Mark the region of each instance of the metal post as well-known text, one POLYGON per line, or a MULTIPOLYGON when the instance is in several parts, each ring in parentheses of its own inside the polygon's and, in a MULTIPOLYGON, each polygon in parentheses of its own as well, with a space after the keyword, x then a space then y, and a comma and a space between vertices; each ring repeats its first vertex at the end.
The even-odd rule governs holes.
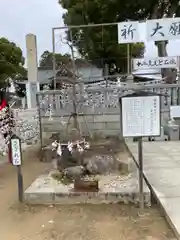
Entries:
MULTIPOLYGON (((76 25, 72 25, 68 26, 69 30, 71 27, 71 29, 80 28, 84 28, 95 27, 108 26, 112 26, 110 25, 115 26, 113 25, 118 25, 118 23, 116 22, 111 22, 109 23, 105 23, 101 24, 103 23, 97 24, 88 24, 76 25)), ((57 30, 67 29, 67 26, 62 26, 60 27, 55 27, 52 29, 57 30)))
POLYGON ((52 39, 53 53, 53 73, 54 85, 54 89, 56 89, 56 66, 55 51, 55 31, 53 27, 52 32, 52 39))
POLYGON ((17 178, 18 182, 18 194, 19 202, 21 202, 22 204, 23 200, 23 179, 21 170, 21 166, 19 166, 21 165, 17 166, 17 176, 18 180, 17 178))
POLYGON ((130 44, 127 44, 127 74, 130 75, 130 44))
MULTIPOLYGON (((180 57, 178 57, 178 67, 177 80, 176 84, 180 84, 180 57)), ((177 90, 177 105, 180 105, 180 87, 178 87, 177 90)))
POLYGON ((120 131, 119 140, 122 141, 124 140, 123 135, 122 121, 122 113, 123 115, 122 110, 122 100, 120 97, 120 103, 119 101, 120 107, 120 131))
POLYGON ((144 200, 143 185, 143 156, 142 141, 142 137, 139 137, 138 140, 138 152, 139 168, 139 195, 140 211, 143 211, 144 209, 144 200))

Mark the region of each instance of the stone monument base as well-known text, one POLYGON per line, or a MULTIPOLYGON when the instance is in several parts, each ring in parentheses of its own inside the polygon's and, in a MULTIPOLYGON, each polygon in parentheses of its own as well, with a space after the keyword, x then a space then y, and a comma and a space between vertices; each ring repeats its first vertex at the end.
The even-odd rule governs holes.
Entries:
MULTIPOLYGON (((74 191, 74 183, 70 183, 69 185, 64 185, 63 183, 59 182, 51 177, 52 173, 38 177, 33 183, 25 192, 25 201, 30 204, 60 204, 64 205, 71 204, 97 204, 108 203, 106 204, 115 203, 131 203, 138 204, 139 200, 138 184, 137 171, 136 174, 130 174, 126 176, 110 175, 100 175, 95 177, 98 181, 99 191, 86 191, 74 191)), ((144 198, 146 207, 151 205, 151 195, 149 189, 144 182, 144 198)))

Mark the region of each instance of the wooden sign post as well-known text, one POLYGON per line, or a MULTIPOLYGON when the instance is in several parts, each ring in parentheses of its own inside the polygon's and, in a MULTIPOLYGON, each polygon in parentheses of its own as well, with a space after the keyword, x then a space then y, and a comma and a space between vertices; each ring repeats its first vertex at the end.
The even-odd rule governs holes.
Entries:
POLYGON ((17 172, 18 188, 18 192, 19 202, 23 202, 23 178, 21 169, 22 161, 22 153, 21 142, 20 138, 15 135, 13 135, 10 140, 11 151, 12 163, 13 165, 17 167, 17 172))

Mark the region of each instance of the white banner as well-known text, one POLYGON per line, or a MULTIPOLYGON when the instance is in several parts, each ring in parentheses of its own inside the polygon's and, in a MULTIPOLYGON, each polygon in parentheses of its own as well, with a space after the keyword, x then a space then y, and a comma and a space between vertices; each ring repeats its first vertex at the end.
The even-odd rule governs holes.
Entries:
POLYGON ((147 41, 158 41, 169 40, 173 40, 180 39, 180 18, 166 18, 162 19, 148 20, 146 23, 146 37, 147 41))
POLYGON ((133 21, 135 22, 122 22, 118 23, 118 43, 122 44, 125 43, 133 43, 140 42, 139 31, 139 22, 137 21, 133 21))
POLYGON ((149 58, 142 58, 132 59, 132 64, 133 70, 150 69, 148 68, 155 69, 160 68, 158 69, 165 68, 177 68, 179 64, 178 65, 179 60, 178 62, 179 57, 171 57, 167 56, 169 57, 165 57, 149 58))

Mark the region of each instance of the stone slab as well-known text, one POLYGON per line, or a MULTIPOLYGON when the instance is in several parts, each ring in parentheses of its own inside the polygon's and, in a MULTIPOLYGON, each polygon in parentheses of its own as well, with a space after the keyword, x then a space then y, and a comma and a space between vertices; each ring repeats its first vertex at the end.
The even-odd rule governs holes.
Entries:
MULTIPOLYGON (((25 192, 25 202, 32 204, 75 204, 84 203, 95 204, 108 203, 117 203, 121 202, 130 203, 138 203, 139 199, 138 176, 136 167, 134 172, 128 175, 120 176, 116 175, 96 176, 99 181, 99 192, 73 192, 73 184, 65 185, 51 178, 51 174, 41 176, 36 179, 32 184, 25 192)), ((144 199, 147 206, 151 206, 151 198, 150 191, 144 181, 144 199)))
POLYGON ((166 217, 167 220, 174 231, 177 238, 178 239, 180 239, 180 234, 179 236, 180 230, 180 197, 167 198, 165 197, 160 197, 159 200, 167 216, 166 217))
POLYGON ((158 198, 180 198, 180 186, 167 187, 165 186, 155 186, 155 184, 150 185, 152 186, 155 193, 158 198))
MULTIPOLYGON (((175 142, 169 141, 164 141, 162 142, 143 142, 143 152, 144 174, 154 193, 157 199, 161 206, 164 210, 165 216, 173 228, 177 238, 180 239, 180 141, 175 142)), ((134 157, 134 158, 138 163, 137 143, 132 142, 132 140, 127 140, 126 143, 131 153, 134 157)))

